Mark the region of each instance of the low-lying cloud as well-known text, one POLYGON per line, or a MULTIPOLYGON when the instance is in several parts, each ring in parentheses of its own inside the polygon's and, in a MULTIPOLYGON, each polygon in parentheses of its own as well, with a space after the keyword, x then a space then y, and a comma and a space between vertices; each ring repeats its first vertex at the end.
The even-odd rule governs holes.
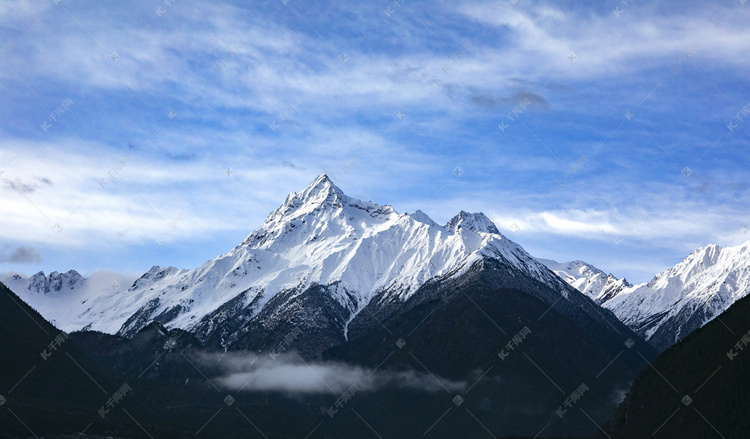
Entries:
POLYGON ((389 370, 377 370, 335 362, 305 362, 297 356, 286 354, 278 357, 260 356, 250 353, 244 354, 226 354, 219 357, 207 354, 200 355, 200 362, 213 367, 218 366, 221 372, 214 382, 228 390, 235 391, 275 391, 289 393, 313 394, 318 393, 342 393, 355 384, 361 391, 376 391, 386 387, 393 388, 412 389, 427 392, 459 392, 466 387, 466 382, 457 382, 425 372, 410 370, 395 371, 389 370))

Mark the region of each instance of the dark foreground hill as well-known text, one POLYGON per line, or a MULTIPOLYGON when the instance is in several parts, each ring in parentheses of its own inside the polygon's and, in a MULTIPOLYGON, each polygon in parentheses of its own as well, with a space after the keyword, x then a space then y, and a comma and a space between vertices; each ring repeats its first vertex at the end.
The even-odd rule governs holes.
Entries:
POLYGON ((750 297, 744 297, 718 317, 663 353, 646 369, 638 376, 626 398, 604 430, 606 434, 600 433, 598 438, 704 438, 745 439, 750 433, 750 419, 747 415, 750 404, 750 297))
MULTIPOLYGON (((606 421, 628 387, 635 373, 641 370, 654 355, 653 349, 618 322, 606 327, 601 324, 602 316, 561 308, 543 300, 546 287, 534 279, 523 276, 494 261, 485 261, 454 281, 426 285, 420 290, 413 303, 387 318, 373 310, 369 318, 350 328, 355 340, 326 353, 327 357, 375 367, 385 360, 384 367, 423 371, 440 379, 466 383, 460 391, 444 388, 433 394, 413 396, 402 390, 392 390, 386 394, 365 395, 351 403, 355 411, 369 414, 368 423, 383 436, 396 436, 441 438, 525 435, 542 437, 591 435, 601 423, 606 421), (391 419, 403 419, 397 426, 391 419)), ((357 423, 333 425, 340 438, 353 434, 357 423)))
MULTIPOLYGON (((104 434, 117 432, 139 438, 144 433, 133 419, 138 419, 145 425, 149 425, 154 421, 139 405, 133 389, 127 382, 103 371, 91 362, 77 345, 65 334, 45 320, 7 288, 0 283, 0 437, 53 437, 57 435, 76 434, 85 431, 104 434)), ((167 433, 161 429, 154 429, 162 433, 167 433)))

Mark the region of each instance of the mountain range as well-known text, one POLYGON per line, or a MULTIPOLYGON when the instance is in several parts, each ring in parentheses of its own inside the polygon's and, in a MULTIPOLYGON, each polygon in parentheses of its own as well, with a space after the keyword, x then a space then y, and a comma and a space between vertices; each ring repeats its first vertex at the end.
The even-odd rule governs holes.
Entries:
POLYGON ((199 334, 202 339, 215 338, 225 348, 240 338, 239 329, 262 319, 266 326, 274 319, 282 321, 297 311, 306 291, 320 291, 329 305, 329 324, 339 338, 346 340, 350 323, 368 305, 382 309, 394 302, 404 302, 429 281, 446 280, 460 276, 481 260, 495 259, 559 291, 559 296, 548 298, 552 303, 559 297, 570 301, 565 283, 518 245, 503 236, 484 214, 461 212, 444 225, 438 225, 422 212, 399 214, 390 207, 349 198, 323 173, 301 192, 292 194, 254 231, 238 246, 192 270, 154 266, 127 288, 116 279, 96 290, 88 287, 87 294, 77 294, 87 282, 77 272, 53 273, 46 277, 41 272, 27 280, 17 275, 5 280, 6 284, 49 319, 66 331, 90 330, 130 337, 152 321, 199 334))
POLYGON ((562 264, 547 260, 540 260, 557 274, 603 307, 612 311, 624 323, 658 349, 664 350, 719 315, 750 292, 750 241, 738 246, 722 248, 716 245, 710 245, 696 250, 675 266, 658 274, 646 284, 633 285, 584 262, 574 261, 562 264))
MULTIPOLYGON (((8 278, 8 284, 30 305, 67 332, 97 368, 124 381, 143 394, 143 405, 166 419, 210 419, 210 413, 238 403, 264 415, 253 419, 253 426, 269 437, 353 437, 368 427, 380 437, 454 437, 458 435, 589 436, 608 419, 636 376, 658 353, 612 313, 576 289, 501 233, 484 214, 460 212, 444 225, 437 224, 421 211, 400 215, 392 207, 349 198, 323 174, 302 191, 292 194, 234 249, 192 270, 155 266, 133 281, 111 275, 82 279, 74 272, 8 278), (297 424, 283 420, 293 408, 297 424), (217 390, 225 402, 213 403, 217 390)), ((200 429, 205 437, 233 432, 247 420, 222 417, 221 424, 200 429)))
POLYGON ((283 321, 298 308, 303 293, 314 286, 325 290, 324 299, 328 304, 327 348, 347 339, 350 324, 363 309, 388 309, 389 302, 403 302, 427 282, 459 276, 480 260, 491 258, 500 260, 555 289, 560 289, 560 279, 612 312, 617 318, 659 350, 664 350, 716 316, 748 292, 750 285, 750 243, 724 249, 713 244, 697 250, 677 265, 659 274, 647 283, 635 285, 579 260, 563 263, 533 257, 502 234, 484 214, 461 212, 444 225, 439 225, 421 211, 399 214, 389 205, 380 205, 347 197, 324 173, 299 193, 291 193, 275 211, 237 247, 193 270, 154 266, 136 280, 113 272, 97 273, 87 280, 74 270, 63 273, 6 276, 3 282, 52 322, 67 331, 92 330, 129 337, 153 321, 194 333, 225 348, 238 341, 254 325, 283 321))

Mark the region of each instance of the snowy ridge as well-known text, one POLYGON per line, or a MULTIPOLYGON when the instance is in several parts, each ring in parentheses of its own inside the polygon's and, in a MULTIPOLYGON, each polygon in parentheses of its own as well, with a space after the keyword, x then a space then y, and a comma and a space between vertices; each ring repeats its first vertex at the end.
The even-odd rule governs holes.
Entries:
POLYGON ((303 191, 290 194, 279 208, 271 212, 263 224, 235 248, 193 270, 155 266, 134 282, 127 291, 105 291, 83 303, 72 302, 68 320, 58 316, 58 325, 67 330, 87 328, 109 333, 131 333, 155 319, 171 328, 192 329, 223 304, 242 295, 245 307, 252 305, 255 315, 279 292, 298 294, 313 285, 330 286, 331 297, 350 312, 349 321, 380 292, 387 292, 384 300, 406 300, 424 283, 436 277, 460 275, 476 261, 489 257, 499 259, 552 286, 567 298, 567 293, 561 280, 516 244, 504 237, 484 214, 461 212, 442 227, 420 211, 410 214, 399 214, 389 205, 380 205, 348 197, 324 174, 318 177, 303 191))
POLYGON ((564 263, 559 263, 553 260, 541 259, 537 259, 569 284, 592 299, 598 304, 605 302, 627 288, 633 287, 625 278, 619 279, 612 274, 607 274, 593 265, 577 260, 564 263))
POLYGON ((649 283, 634 286, 583 261, 559 262, 532 258, 522 247, 507 239, 483 213, 460 212, 443 226, 438 224, 422 211, 400 214, 391 207, 348 197, 323 173, 301 192, 292 193, 240 245, 192 270, 154 266, 137 279, 110 272, 93 273, 88 279, 73 270, 66 273, 37 274, 29 277, 11 273, 2 278, 3 283, 60 328, 67 331, 90 329, 129 336, 155 320, 170 328, 191 329, 206 335, 226 321, 242 324, 259 315, 276 296, 280 297, 266 313, 281 321, 300 309, 295 300, 316 284, 328 299, 342 308, 336 324, 346 338, 348 325, 376 296, 378 306, 409 299, 426 281, 460 276, 481 260, 494 258, 546 284, 569 300, 566 283, 614 313, 618 318, 657 347, 666 348, 721 313, 750 290, 750 242, 736 247, 723 248, 713 245, 698 249, 676 266, 654 277, 649 283))
MULTIPOLYGON (((74 270, 63 273, 53 272, 48 275, 40 272, 32 276, 26 276, 16 273, 6 273, 0 278, 4 284, 54 325, 66 331, 82 329, 90 323, 89 319, 80 317, 84 310, 104 296, 110 296, 119 292, 123 292, 133 281, 133 277, 109 271, 98 271, 93 273, 88 277, 84 277, 74 270)), ((106 318, 103 314, 100 318, 106 318)))
MULTIPOLYGON (((742 245, 723 248, 713 244, 696 250, 681 262, 668 270, 658 274, 650 282, 625 290, 605 303, 605 307, 614 311, 623 322, 633 327, 647 325, 642 329, 648 340, 664 325, 685 322, 695 315, 699 318, 698 326, 702 326, 750 292, 750 240, 742 245), (657 320, 653 321, 656 315, 662 316, 657 320)), ((674 341, 681 339, 690 332, 678 326, 674 334, 674 341)))
POLYGON ((86 279, 73 269, 65 273, 53 272, 47 276, 43 272, 39 272, 29 277, 14 273, 6 273, 2 278, 4 283, 12 290, 15 288, 24 290, 37 295, 44 295, 57 292, 71 290, 78 290, 84 283, 86 279))
POLYGON ((623 279, 617 279, 586 263, 575 261, 562 264, 547 260, 540 260, 565 281, 593 299, 605 308, 610 309, 624 323, 658 348, 665 349, 683 338, 694 330, 704 325, 727 309, 735 302, 750 293, 750 240, 742 245, 723 248, 713 244, 696 250, 677 265, 657 275, 648 283, 632 286, 623 279))

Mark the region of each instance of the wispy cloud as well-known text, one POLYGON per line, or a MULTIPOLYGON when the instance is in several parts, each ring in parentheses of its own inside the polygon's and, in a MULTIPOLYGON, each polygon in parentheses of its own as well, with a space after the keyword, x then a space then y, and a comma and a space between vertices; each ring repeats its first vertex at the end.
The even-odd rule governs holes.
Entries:
MULTIPOLYGON (((685 246, 713 241, 731 245, 747 238, 739 227, 748 222, 745 164, 750 157, 744 145, 750 124, 736 119, 750 99, 743 74, 750 66, 750 7, 737 3, 676 2, 587 5, 542 1, 500 2, 415 2, 388 9, 389 5, 297 2, 248 5, 237 2, 110 5, 24 2, 0 7, 0 89, 9 104, 0 109, 0 202, 11 214, 0 217, 0 239, 15 247, 29 243, 43 253, 48 271, 67 269, 61 250, 73 248, 92 262, 107 259, 103 255, 149 253, 153 264, 188 265, 227 250, 258 225, 288 192, 301 189, 317 174, 326 170, 350 195, 394 205, 400 210, 423 209, 441 222, 461 209, 486 211, 506 233, 514 223, 521 231, 509 235, 531 250, 560 254, 570 247, 613 266, 621 259, 652 258, 654 266, 681 257, 685 246), (656 259, 649 245, 662 248, 656 259), (624 243, 606 248, 619 236, 624 243), (685 167, 693 174, 680 180, 685 167)), ((129 267, 145 258, 131 257, 121 263, 129 267)))

